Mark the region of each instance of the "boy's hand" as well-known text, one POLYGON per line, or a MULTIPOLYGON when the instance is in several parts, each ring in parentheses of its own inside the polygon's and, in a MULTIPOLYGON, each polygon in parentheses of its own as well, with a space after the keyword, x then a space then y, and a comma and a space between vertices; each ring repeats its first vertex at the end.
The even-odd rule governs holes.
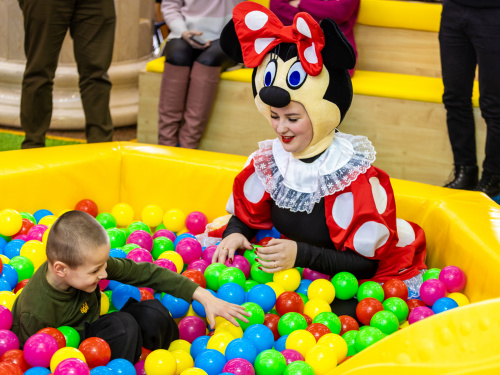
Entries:
POLYGON ((264 247, 260 247, 256 248, 256 254, 258 257, 257 261, 262 265, 261 270, 267 273, 274 273, 292 268, 294 267, 297 254, 297 244, 295 241, 283 239, 273 239, 264 247))
POLYGON ((252 250, 253 247, 246 237, 239 233, 232 233, 221 241, 217 247, 212 259, 212 264, 217 262, 221 263, 225 263, 226 259, 229 258, 231 264, 233 260, 235 252, 239 249, 245 249, 252 250))
POLYGON ((198 287, 193 294, 193 298, 204 306, 207 319, 211 328, 215 329, 215 317, 220 316, 231 322, 234 325, 238 327, 239 325, 235 319, 236 318, 246 323, 249 321, 245 317, 251 315, 245 311, 244 307, 224 301, 214 296, 207 290, 201 287, 198 287))

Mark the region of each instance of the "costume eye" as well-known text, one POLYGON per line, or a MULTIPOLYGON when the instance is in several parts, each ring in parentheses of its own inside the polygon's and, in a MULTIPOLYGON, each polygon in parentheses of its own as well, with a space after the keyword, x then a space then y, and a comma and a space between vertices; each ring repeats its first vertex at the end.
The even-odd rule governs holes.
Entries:
POLYGON ((277 66, 276 60, 271 60, 268 64, 264 73, 264 85, 267 87, 272 85, 276 76, 277 66))
POLYGON ((296 61, 291 67, 288 73, 287 79, 287 83, 290 88, 293 89, 297 89, 302 86, 302 85, 307 77, 307 73, 304 70, 300 61, 296 61))

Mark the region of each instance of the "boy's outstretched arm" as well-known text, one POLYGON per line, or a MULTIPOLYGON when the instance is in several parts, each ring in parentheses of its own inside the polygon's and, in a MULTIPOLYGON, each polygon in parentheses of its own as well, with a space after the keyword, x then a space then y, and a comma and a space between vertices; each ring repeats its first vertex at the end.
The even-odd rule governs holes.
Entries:
POLYGON ((193 294, 193 299, 201 303, 205 309, 207 319, 211 328, 215 329, 215 317, 220 316, 226 319, 236 326, 240 326, 235 319, 236 318, 246 323, 249 321, 244 317, 251 315, 245 311, 244 307, 224 301, 214 296, 207 290, 201 287, 198 287, 193 294))

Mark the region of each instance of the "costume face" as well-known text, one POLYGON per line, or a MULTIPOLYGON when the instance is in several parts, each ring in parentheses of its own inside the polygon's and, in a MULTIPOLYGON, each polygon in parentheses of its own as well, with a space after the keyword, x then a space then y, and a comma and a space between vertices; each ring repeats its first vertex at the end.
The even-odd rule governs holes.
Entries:
POLYGON ((299 153, 306 149, 313 137, 313 130, 310 119, 303 105, 300 103, 292 101, 286 107, 280 108, 270 107, 270 114, 271 124, 286 151, 294 153, 299 153))
POLYGON ((109 243, 92 250, 88 252, 90 254, 86 256, 81 265, 75 268, 66 268, 65 282, 68 287, 72 287, 90 293, 94 292, 100 280, 105 279, 107 276, 106 267, 110 249, 109 243))

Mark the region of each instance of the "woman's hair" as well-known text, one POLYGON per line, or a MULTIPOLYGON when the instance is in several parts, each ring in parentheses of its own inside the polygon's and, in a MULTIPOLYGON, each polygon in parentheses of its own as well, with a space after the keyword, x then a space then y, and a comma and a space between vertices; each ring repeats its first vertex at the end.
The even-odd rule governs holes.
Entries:
POLYGON ((49 262, 61 261, 71 268, 76 268, 84 263, 87 255, 98 247, 105 245, 109 243, 109 238, 107 233, 100 223, 87 213, 82 211, 70 211, 65 213, 57 219, 50 229, 46 246, 46 254, 49 262))

